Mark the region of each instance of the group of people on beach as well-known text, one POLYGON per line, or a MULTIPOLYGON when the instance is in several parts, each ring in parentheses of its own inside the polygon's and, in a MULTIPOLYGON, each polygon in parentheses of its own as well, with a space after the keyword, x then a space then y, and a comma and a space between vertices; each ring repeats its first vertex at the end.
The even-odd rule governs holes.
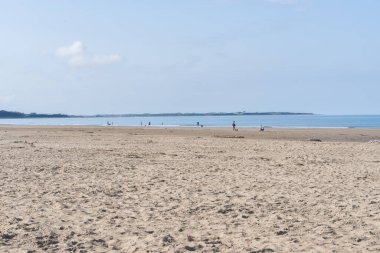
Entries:
MULTIPOLYGON (((232 124, 232 130, 234 131, 238 131, 238 129, 235 121, 233 121, 232 124)), ((198 122, 196 123, 197 127, 202 127, 202 129, 204 125, 200 124, 200 122, 198 122)), ((260 128, 260 131, 264 131, 264 127, 262 125, 260 128)), ((152 125, 151 124, 151 122, 148 122, 148 126, 152 125)), ((110 124, 107 120, 107 125, 111 125, 111 122, 110 124)), ((143 126, 143 122, 141 122, 141 127, 143 126)), ((112 123, 113 126, 113 121, 112 123)), ((163 123, 162 124, 163 126, 163 123)))
MULTIPOLYGON (((236 129, 236 124, 234 120, 232 124, 233 131, 238 131, 237 127, 236 129)), ((202 127, 204 126, 199 123, 201 122, 198 122, 196 123, 197 127, 202 127)))
MULTIPOLYGON (((233 131, 238 131, 238 129, 236 127, 236 123, 234 120, 232 124, 233 131)), ((201 122, 198 122, 196 123, 197 127, 202 127, 204 126, 199 123, 201 122)))
MULTIPOLYGON (((141 128, 143 126, 143 122, 141 120, 140 126, 141 124, 141 128)), ((152 125, 151 124, 150 120, 148 123, 148 126, 152 125)), ((145 124, 145 126, 146 126, 146 125, 145 124)))

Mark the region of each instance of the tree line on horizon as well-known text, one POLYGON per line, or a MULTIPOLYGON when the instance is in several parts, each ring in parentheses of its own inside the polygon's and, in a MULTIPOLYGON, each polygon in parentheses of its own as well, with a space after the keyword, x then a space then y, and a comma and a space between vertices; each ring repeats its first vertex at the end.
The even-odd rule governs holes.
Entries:
POLYGON ((15 112, 11 111, 0 110, 0 118, 65 118, 70 117, 69 115, 61 114, 41 114, 33 113, 27 114, 19 112, 15 112))
POLYGON ((90 116, 77 116, 62 114, 43 114, 33 113, 27 114, 19 112, 0 110, 0 118, 58 118, 81 117, 113 117, 111 116, 118 117, 136 117, 140 116, 144 117, 167 116, 226 116, 249 115, 314 115, 311 113, 303 113, 281 112, 234 112, 230 113, 222 112, 198 113, 159 113, 153 114, 149 113, 135 114, 109 114, 90 116))

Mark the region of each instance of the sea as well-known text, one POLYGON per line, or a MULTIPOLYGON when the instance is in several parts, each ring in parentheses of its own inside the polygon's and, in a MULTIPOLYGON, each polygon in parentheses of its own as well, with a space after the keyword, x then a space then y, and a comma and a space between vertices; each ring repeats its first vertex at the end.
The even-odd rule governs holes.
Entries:
POLYGON ((109 125, 114 126, 141 127, 162 127, 166 128, 175 127, 198 127, 197 122, 199 122, 199 127, 231 127, 232 122, 235 121, 238 128, 256 128, 262 126, 266 128, 364 128, 373 129, 380 128, 380 115, 236 115, 230 116, 171 116, 129 117, 83 117, 61 118, 34 118, 12 119, 0 119, 0 125, 42 126, 105 126, 109 125))

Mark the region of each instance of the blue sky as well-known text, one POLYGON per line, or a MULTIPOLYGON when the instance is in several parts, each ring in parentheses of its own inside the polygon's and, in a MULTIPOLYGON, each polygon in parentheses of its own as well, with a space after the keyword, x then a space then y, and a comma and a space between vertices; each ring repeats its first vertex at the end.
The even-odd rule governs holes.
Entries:
POLYGON ((7 1, 0 1, 0 109, 28 112, 81 114, 165 112, 276 111, 310 112, 326 114, 380 114, 380 0, 193 0, 189 1, 167 0, 153 1, 105 0, 57 1, 45 0, 31 1, 27 0, 7 1))

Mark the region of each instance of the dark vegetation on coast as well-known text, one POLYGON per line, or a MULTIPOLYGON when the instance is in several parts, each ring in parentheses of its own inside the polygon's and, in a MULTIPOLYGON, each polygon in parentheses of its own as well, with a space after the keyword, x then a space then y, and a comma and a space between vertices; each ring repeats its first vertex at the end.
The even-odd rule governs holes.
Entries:
POLYGON ((199 113, 162 113, 152 114, 148 113, 140 114, 110 114, 90 116, 77 116, 62 114, 43 114, 33 113, 27 114, 19 112, 0 110, 0 118, 59 118, 82 117, 150 117, 161 116, 159 117, 166 116, 225 116, 248 115, 314 115, 311 113, 303 113, 281 112, 233 112, 229 113, 221 112, 199 113))
POLYGON ((0 118, 66 118, 70 117, 69 115, 61 114, 41 114, 33 113, 27 114, 19 112, 15 112, 11 111, 0 110, 0 118))
POLYGON ((139 114, 133 114, 111 115, 96 115, 96 117, 142 117, 169 116, 227 116, 248 115, 314 115, 311 113, 303 113, 281 112, 229 112, 231 113, 223 112, 211 112, 207 113, 161 113, 153 114, 149 113, 139 114))

